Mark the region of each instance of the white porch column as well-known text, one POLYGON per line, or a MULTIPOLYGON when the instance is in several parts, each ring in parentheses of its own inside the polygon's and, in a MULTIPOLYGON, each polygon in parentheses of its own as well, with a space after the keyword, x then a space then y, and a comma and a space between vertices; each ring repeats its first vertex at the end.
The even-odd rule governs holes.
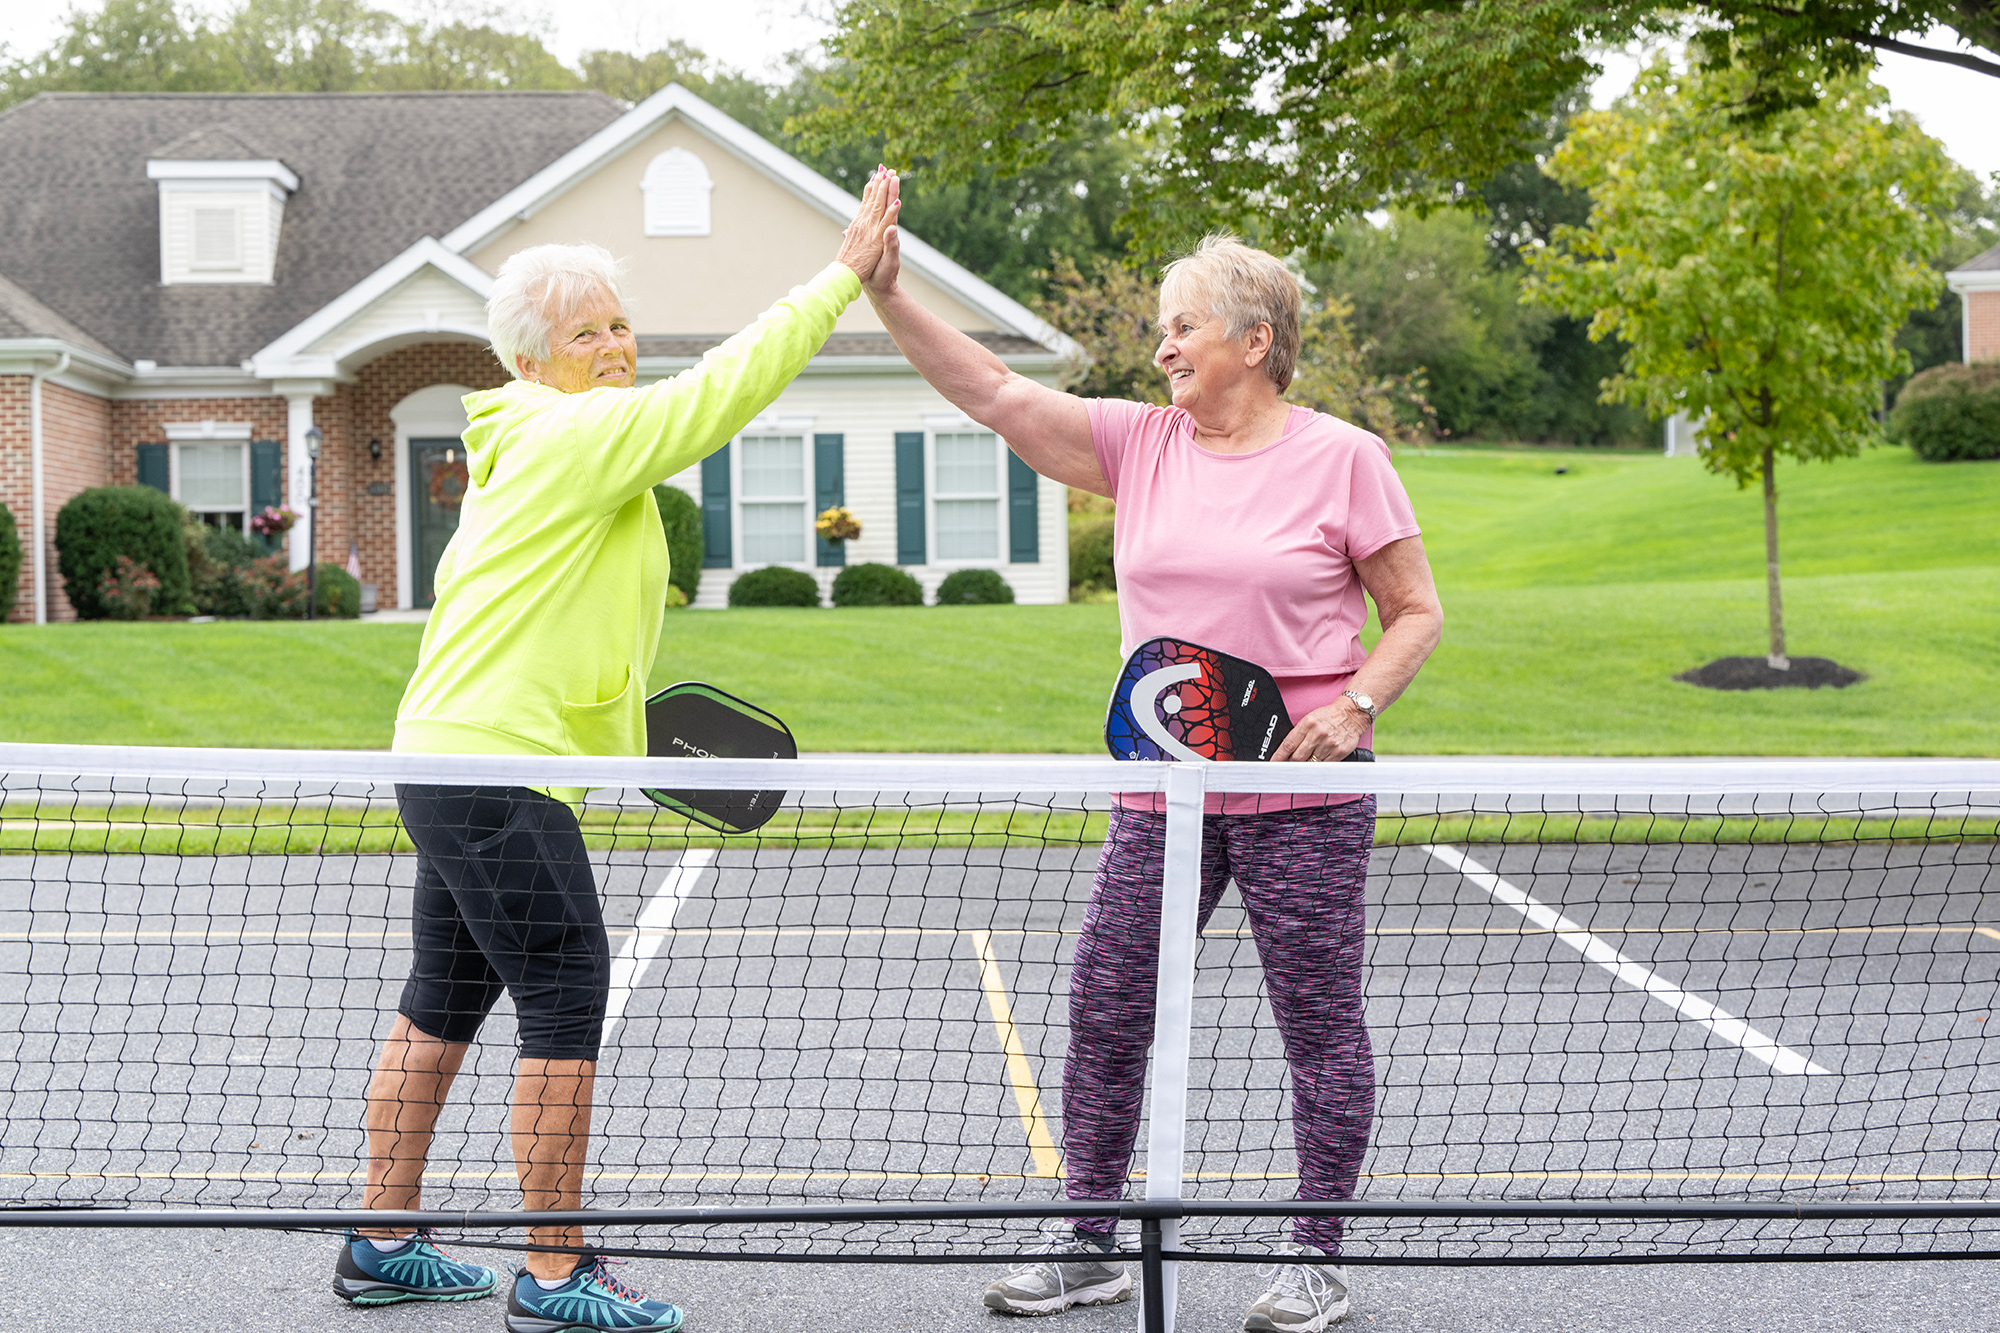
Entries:
POLYGON ((287 487, 286 503, 301 516, 288 535, 289 565, 292 570, 303 570, 307 567, 313 511, 307 501, 310 493, 311 463, 306 450, 306 432, 314 425, 313 402, 316 397, 331 396, 335 386, 330 382, 313 380, 277 380, 274 385, 276 392, 287 399, 288 417, 286 461, 287 487))

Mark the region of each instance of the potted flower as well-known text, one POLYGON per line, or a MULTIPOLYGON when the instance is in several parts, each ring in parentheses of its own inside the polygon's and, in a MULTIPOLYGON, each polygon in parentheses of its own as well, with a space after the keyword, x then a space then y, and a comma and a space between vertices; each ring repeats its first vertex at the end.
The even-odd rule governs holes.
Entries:
POLYGON ((835 544, 858 538, 862 532, 862 525, 850 510, 842 506, 833 506, 818 515, 815 522, 815 530, 823 540, 835 544))
POLYGON ((301 516, 288 505, 269 506, 248 520, 249 529, 261 536, 274 540, 294 526, 301 516))

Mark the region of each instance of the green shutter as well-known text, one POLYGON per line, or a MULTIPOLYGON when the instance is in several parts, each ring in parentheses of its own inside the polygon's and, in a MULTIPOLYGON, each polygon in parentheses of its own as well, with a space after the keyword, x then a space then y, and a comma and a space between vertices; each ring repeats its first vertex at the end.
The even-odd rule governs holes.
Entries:
POLYGON ((704 543, 703 568, 729 568, 732 562, 731 493, 730 488, 730 446, 725 446, 702 461, 701 495, 704 543))
POLYGON ((1010 450, 1008 455, 1009 497, 1010 561, 1014 563, 1036 563, 1039 559, 1038 515, 1038 475, 1010 450))
POLYGON ((165 493, 171 493, 169 445, 162 443, 137 445, 137 474, 138 484, 151 487, 165 493))
MULTIPOLYGON (((844 435, 834 433, 814 435, 815 463, 815 514, 844 503, 844 435)), ((845 543, 832 543, 816 535, 817 565, 821 567, 840 567, 846 564, 845 543)))
MULTIPOLYGON (((283 448, 277 441, 253 441, 251 445, 251 489, 250 502, 252 516, 265 508, 283 504, 283 448)), ((273 553, 282 545, 282 537, 259 537, 253 535, 252 539, 273 553)))
POLYGON ((921 565, 926 563, 927 553, 925 511, 924 449, 925 434, 920 431, 895 433, 897 546, 897 563, 903 565, 921 565))
POLYGON ((267 507, 277 506, 283 503, 283 452, 281 444, 275 441, 254 441, 251 445, 251 491, 250 502, 253 512, 258 512, 267 507))

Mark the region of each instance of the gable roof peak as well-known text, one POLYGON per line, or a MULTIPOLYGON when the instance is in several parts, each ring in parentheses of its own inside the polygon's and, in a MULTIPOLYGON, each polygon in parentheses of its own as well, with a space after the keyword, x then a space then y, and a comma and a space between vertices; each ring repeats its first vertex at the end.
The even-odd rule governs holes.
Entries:
POLYGON ((152 151, 148 157, 156 159, 196 161, 215 161, 276 160, 279 155, 258 146, 238 127, 224 122, 219 122, 190 131, 152 151))

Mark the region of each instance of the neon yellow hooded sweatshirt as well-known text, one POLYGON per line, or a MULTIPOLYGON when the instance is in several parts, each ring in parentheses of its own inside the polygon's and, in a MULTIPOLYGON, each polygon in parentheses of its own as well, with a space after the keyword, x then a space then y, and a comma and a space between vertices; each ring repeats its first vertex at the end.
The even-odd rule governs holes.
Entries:
MULTIPOLYGON (((644 698, 662 627, 669 558, 651 487, 719 449, 780 394, 824 344, 838 316, 862 289, 852 270, 836 261, 686 372, 641 389, 597 389, 571 394, 523 381, 465 396, 470 486, 436 576, 436 599, 422 639, 419 660, 399 707, 393 748, 398 752, 636 756, 645 753, 644 698)), ((549 794, 576 803, 581 790, 551 789, 549 794)))

